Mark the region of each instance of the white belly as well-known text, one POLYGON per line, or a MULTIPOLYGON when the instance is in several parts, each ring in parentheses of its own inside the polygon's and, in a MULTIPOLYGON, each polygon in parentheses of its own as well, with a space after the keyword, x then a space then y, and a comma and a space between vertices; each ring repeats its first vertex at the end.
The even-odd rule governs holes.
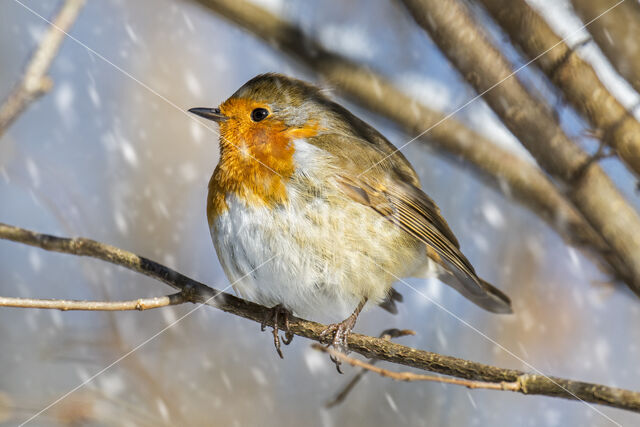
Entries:
POLYGON ((243 297, 269 307, 282 304, 297 315, 305 317, 327 315, 343 318, 350 314, 364 296, 373 304, 379 303, 384 299, 396 276, 401 277, 414 270, 419 257, 413 248, 399 249, 407 256, 399 260, 397 254, 391 256, 398 248, 388 238, 388 233, 401 233, 398 229, 369 208, 353 203, 336 215, 335 209, 330 211, 326 198, 317 198, 303 203, 296 199, 296 191, 290 191, 290 204, 285 207, 248 206, 233 194, 226 197, 228 209, 212 223, 211 234, 221 263, 235 290, 243 297))

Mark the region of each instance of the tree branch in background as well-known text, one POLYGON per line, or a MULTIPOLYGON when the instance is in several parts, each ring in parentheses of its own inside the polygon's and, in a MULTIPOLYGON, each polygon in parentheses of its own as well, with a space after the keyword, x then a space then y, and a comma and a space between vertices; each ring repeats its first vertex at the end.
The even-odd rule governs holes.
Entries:
POLYGON ((395 122, 411 134, 419 134, 436 123, 440 123, 419 140, 436 148, 440 153, 463 161, 498 190, 525 206, 539 216, 569 244, 582 249, 590 249, 587 255, 597 263, 602 270, 627 283, 634 283, 634 278, 629 269, 547 178, 539 168, 474 132, 452 117, 442 122, 445 116, 420 103, 397 88, 387 79, 379 74, 342 56, 327 51, 314 39, 305 35, 299 27, 282 19, 253 3, 241 0, 195 0, 201 5, 252 33, 279 49, 327 80, 345 96, 363 107, 395 122))
POLYGON ((448 58, 483 98, 511 131, 523 144, 543 168, 566 188, 566 194, 595 230, 601 235, 628 270, 631 278, 626 283, 636 294, 640 295, 640 241, 637 237, 640 233, 640 216, 625 199, 594 159, 589 157, 574 141, 567 137, 549 109, 529 93, 512 73, 511 65, 495 47, 486 39, 482 30, 471 17, 465 5, 456 0, 402 0, 418 24, 423 27, 448 58))
POLYGON ((115 311, 138 310, 140 311, 185 303, 187 301, 181 293, 174 294, 160 297, 144 298, 126 301, 93 301, 50 299, 14 298, 0 296, 0 307, 30 308, 47 309, 57 309, 63 311, 75 310, 94 311, 115 311))
MULTIPOLYGON (((602 51, 620 75, 624 77, 639 94, 640 92, 640 31, 640 4, 635 0, 627 0, 611 10, 587 27, 588 30, 602 51)), ((575 10, 585 24, 617 4, 619 0, 571 0, 575 10)))
MULTIPOLYGON (((618 155, 635 174, 640 178, 640 124, 609 92, 599 79, 592 66, 582 59, 565 43, 556 35, 543 18, 538 15, 524 0, 479 0, 509 36, 512 41, 517 45, 531 58, 535 58, 543 54, 535 63, 562 92, 571 105, 585 117, 598 132, 603 142, 615 149, 618 155)), ((637 23, 639 33, 636 42, 640 44, 640 22, 637 23)), ((640 59, 640 46, 637 54, 640 59)), ((593 25, 599 25, 597 20, 593 25)))
MULTIPOLYGON (((493 383, 509 383, 526 381, 520 391, 525 394, 550 396, 595 403, 632 411, 640 412, 640 393, 602 385, 526 373, 518 370, 500 368, 417 349, 393 343, 388 340, 353 333, 348 336, 348 344, 350 349, 364 356, 464 379, 493 383)), ((119 248, 85 238, 72 239, 37 233, 32 231, 0 223, 0 238, 52 251, 96 258, 154 278, 179 290, 186 301, 206 304, 236 315, 261 323, 270 318, 270 309, 209 287, 163 265, 119 248)), ((291 316, 289 320, 290 331, 297 335, 324 343, 328 338, 322 335, 325 325, 291 316)), ((284 319, 280 319, 279 327, 284 328, 284 319)), ((267 324, 273 327, 273 320, 268 320, 267 324)))
POLYGON ((0 107, 0 138, 14 121, 28 106, 28 105, 52 88, 52 80, 46 75, 56 55, 65 36, 64 32, 67 32, 75 21, 80 10, 84 4, 84 0, 66 0, 54 20, 29 62, 24 73, 23 78, 15 87, 0 107))

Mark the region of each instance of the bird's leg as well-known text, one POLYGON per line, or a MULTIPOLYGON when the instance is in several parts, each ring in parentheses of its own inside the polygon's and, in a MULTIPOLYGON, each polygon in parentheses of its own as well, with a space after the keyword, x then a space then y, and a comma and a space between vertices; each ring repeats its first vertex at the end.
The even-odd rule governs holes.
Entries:
MULTIPOLYGON (((329 325, 325 330, 323 330, 320 336, 323 337, 333 333, 333 338, 329 345, 344 353, 348 352, 348 346, 347 341, 348 337, 356 323, 357 318, 367 301, 367 298, 363 298, 351 315, 341 322, 329 325)), ((335 358, 331 356, 331 360, 334 362, 339 373, 342 373, 340 366, 341 362, 335 358)))
POLYGON ((294 334, 290 331, 289 320, 291 312, 282 305, 278 304, 265 313, 265 316, 261 324, 261 331, 264 331, 269 321, 273 321, 273 328, 272 332, 274 341, 274 345, 279 356, 283 359, 283 354, 281 348, 281 342, 279 334, 279 316, 282 315, 284 319, 284 330, 285 334, 281 341, 286 345, 289 345, 293 339, 294 334))

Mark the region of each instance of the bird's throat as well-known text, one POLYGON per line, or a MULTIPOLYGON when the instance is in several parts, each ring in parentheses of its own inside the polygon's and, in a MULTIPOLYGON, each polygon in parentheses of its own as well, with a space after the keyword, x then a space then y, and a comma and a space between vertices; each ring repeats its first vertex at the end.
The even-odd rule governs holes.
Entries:
POLYGON ((214 172, 209 183, 209 190, 207 208, 207 213, 210 226, 215 218, 227 210, 226 197, 232 195, 252 206, 259 205, 273 206, 287 202, 286 183, 295 170, 293 160, 294 148, 289 144, 277 144, 273 143, 250 146, 233 146, 221 144, 221 154, 219 163, 214 172))

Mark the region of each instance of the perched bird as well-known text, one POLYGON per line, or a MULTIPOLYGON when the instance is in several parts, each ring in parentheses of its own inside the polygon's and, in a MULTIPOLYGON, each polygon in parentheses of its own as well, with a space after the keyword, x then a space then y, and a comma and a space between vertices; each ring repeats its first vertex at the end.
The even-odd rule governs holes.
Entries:
MULTIPOLYGON (((221 265, 238 294, 245 298, 273 308, 275 345, 281 357, 277 316, 291 313, 305 317, 334 313, 344 316, 351 313, 346 319, 326 328, 334 346, 346 349, 346 340, 360 312, 367 302, 394 313, 402 296, 391 287, 401 277, 423 277, 431 272, 480 307, 495 313, 511 313, 510 300, 504 293, 478 277, 437 206, 421 189, 417 174, 404 156, 375 129, 326 96, 320 89, 308 83, 279 74, 264 74, 251 79, 217 108, 193 108, 188 111, 220 124, 220 159, 209 183, 207 214, 211 234, 221 265)), ((285 344, 293 337, 287 332, 285 344)))

